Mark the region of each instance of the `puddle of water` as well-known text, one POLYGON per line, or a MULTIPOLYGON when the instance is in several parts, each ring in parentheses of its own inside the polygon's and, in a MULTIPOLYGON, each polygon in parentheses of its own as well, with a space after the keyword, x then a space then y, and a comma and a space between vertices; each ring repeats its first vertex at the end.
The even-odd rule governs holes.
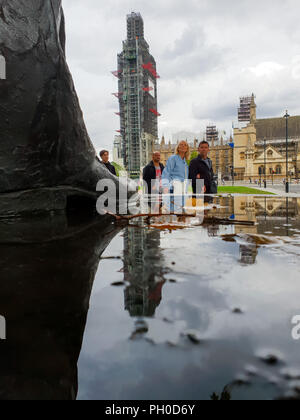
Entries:
POLYGON ((205 218, 214 218, 214 223, 199 224, 194 218, 171 220, 174 229, 170 229, 170 220, 154 219, 149 226, 142 220, 133 220, 130 226, 106 225, 96 222, 79 226, 61 215, 49 220, 0 224, 0 315, 5 316, 7 325, 7 341, 0 341, 0 399, 101 399, 116 400, 139 399, 147 400, 254 399, 298 398, 300 385, 299 369, 300 357, 300 342, 292 339, 292 318, 300 313, 299 300, 300 287, 299 276, 300 232, 299 200, 261 197, 217 198, 206 210, 205 218), (222 219, 226 224, 215 223, 217 218, 222 219))
POLYGON ((226 226, 210 225, 190 227, 182 220, 182 229, 156 229, 155 225, 128 227, 111 244, 105 252, 105 256, 122 255, 123 262, 108 259, 101 262, 95 282, 79 365, 79 399, 211 399, 273 399, 297 394, 295 381, 299 379, 294 368, 300 364, 300 342, 292 340, 292 317, 300 312, 298 296, 300 292, 299 271, 299 199, 284 200, 277 198, 236 197, 218 199, 215 207, 210 208, 208 215, 222 218, 254 222, 252 226, 226 226), (124 287, 114 288, 110 286, 111 280, 125 282, 124 287))

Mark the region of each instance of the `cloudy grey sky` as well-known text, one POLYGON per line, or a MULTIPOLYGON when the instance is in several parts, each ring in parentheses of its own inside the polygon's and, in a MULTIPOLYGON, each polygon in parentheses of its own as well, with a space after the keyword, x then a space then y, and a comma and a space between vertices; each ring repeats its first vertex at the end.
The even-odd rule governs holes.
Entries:
POLYGON ((126 15, 132 11, 141 12, 145 26, 145 37, 156 60, 158 71, 161 76, 158 89, 159 111, 162 115, 159 119, 159 133, 171 139, 172 134, 182 130, 196 132, 204 131, 207 123, 215 122, 220 130, 226 130, 229 134, 233 121, 237 122, 237 109, 240 96, 255 93, 258 107, 258 117, 282 116, 287 108, 292 115, 300 115, 300 0, 163 0, 84 0, 63 0, 66 19, 67 43, 67 58, 85 117, 87 128, 96 148, 112 148, 115 130, 119 129, 119 118, 113 113, 118 111, 118 101, 110 94, 117 91, 117 79, 109 73, 117 68, 117 53, 121 52, 122 42, 126 37, 126 15))

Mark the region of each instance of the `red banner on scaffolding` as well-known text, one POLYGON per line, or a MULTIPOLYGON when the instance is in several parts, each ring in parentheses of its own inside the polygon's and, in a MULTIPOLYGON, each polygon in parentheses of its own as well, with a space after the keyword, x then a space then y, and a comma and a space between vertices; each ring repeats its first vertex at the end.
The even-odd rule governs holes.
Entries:
POLYGON ((142 91, 149 92, 154 90, 153 87, 147 87, 142 89, 144 90, 142 91))
POLYGON ((154 115, 158 117, 162 115, 159 113, 158 112, 158 111, 154 109, 153 109, 148 110, 154 114, 154 115))
POLYGON ((123 94, 123 92, 119 92, 115 93, 113 93, 111 94, 117 98, 120 98, 123 94))
POLYGON ((152 63, 150 62, 146 64, 143 64, 142 67, 146 70, 147 70, 156 78, 160 78, 160 76, 159 76, 154 68, 152 63))
POLYGON ((119 78, 121 73, 122 73, 122 70, 116 70, 118 71, 114 71, 110 72, 116 77, 119 78))

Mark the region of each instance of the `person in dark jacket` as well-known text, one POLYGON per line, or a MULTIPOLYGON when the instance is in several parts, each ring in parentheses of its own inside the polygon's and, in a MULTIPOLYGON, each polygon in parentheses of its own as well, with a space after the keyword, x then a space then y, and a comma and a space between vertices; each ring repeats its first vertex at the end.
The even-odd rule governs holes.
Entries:
POLYGON ((148 203, 151 213, 159 213, 162 205, 162 175, 164 171, 164 165, 160 161, 161 157, 160 152, 154 152, 152 157, 152 161, 144 168, 143 173, 143 179, 146 186, 146 193, 150 195, 148 203), (152 199, 152 198, 152 196, 156 195, 156 198, 152 199))
POLYGON ((148 194, 157 194, 161 192, 161 182, 162 176, 164 169, 164 165, 160 162, 161 158, 161 156, 160 152, 154 152, 152 158, 153 158, 151 162, 144 168, 143 173, 143 180, 144 180, 146 184, 148 189, 147 190, 148 194))
POLYGON ((193 193, 195 194, 197 193, 212 194, 216 193, 215 188, 213 167, 212 162, 208 157, 210 150, 209 143, 205 141, 200 143, 198 151, 199 151, 199 156, 191 161, 189 169, 189 179, 192 179, 193 193), (197 180, 200 179, 204 181, 204 186, 202 192, 197 190, 196 185, 197 187, 197 180))
POLYGON ((116 172, 115 168, 109 161, 109 152, 106 150, 102 150, 100 153, 101 160, 100 163, 102 163, 112 174, 116 176, 116 172))

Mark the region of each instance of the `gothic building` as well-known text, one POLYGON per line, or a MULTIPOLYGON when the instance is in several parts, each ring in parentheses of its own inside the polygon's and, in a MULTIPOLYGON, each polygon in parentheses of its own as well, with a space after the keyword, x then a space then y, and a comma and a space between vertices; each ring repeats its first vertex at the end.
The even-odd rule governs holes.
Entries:
POLYGON ((234 130, 234 163, 236 180, 255 180, 263 177, 270 181, 276 181, 284 179, 288 176, 292 178, 299 178, 300 168, 300 116, 290 117, 288 120, 288 175, 286 169, 286 121, 285 117, 279 118, 257 119, 255 98, 252 94, 250 109, 250 122, 243 128, 234 130))

